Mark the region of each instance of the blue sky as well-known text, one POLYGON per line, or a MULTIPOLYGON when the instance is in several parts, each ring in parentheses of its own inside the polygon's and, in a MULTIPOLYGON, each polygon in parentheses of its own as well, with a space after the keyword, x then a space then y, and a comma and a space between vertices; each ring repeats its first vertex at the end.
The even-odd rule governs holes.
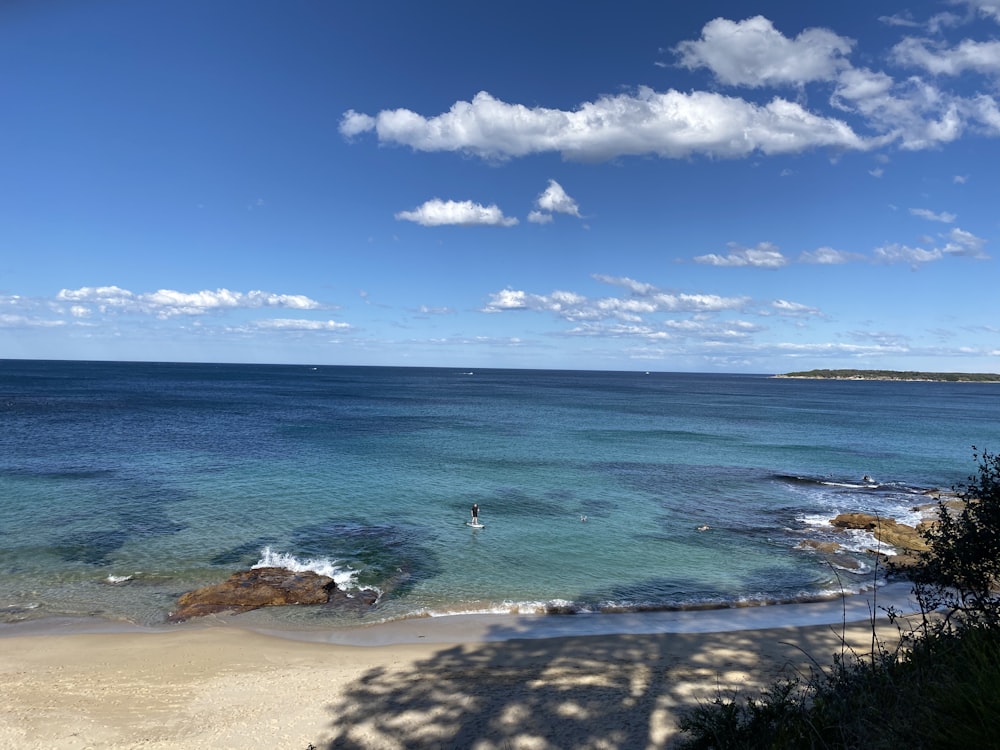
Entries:
POLYGON ((777 373, 820 367, 1000 372, 1000 274, 1000 1, 807 3, 795 2, 319 2, 54 1, 5 3, 0 10, 0 166, 0 357, 777 373))

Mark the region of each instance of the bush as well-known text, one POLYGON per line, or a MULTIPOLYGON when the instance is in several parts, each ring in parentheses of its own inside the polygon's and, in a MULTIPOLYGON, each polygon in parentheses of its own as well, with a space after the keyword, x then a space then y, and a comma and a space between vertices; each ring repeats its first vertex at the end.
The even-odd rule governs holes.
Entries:
POLYGON ((777 750, 806 748, 894 750, 903 746, 910 750, 1000 747, 995 724, 1000 712, 1000 606, 997 595, 1000 584, 1000 457, 985 452, 978 458, 978 471, 959 492, 964 508, 954 513, 940 503, 940 523, 924 534, 930 547, 913 571, 914 591, 922 608, 923 624, 919 633, 908 633, 896 649, 889 651, 876 641, 870 654, 836 658, 832 667, 815 670, 804 683, 795 680, 778 682, 757 697, 718 698, 683 715, 678 727, 689 736, 681 745, 692 750, 777 750))
POLYGON ((923 533, 930 549, 920 554, 919 564, 912 569, 911 576, 915 584, 914 591, 924 613, 942 611, 946 616, 935 626, 947 628, 969 624, 994 626, 1000 624, 1000 599, 996 596, 1000 586, 1000 456, 984 451, 979 460, 978 472, 957 492, 964 505, 960 511, 952 512, 942 501, 939 505, 939 522, 923 533))

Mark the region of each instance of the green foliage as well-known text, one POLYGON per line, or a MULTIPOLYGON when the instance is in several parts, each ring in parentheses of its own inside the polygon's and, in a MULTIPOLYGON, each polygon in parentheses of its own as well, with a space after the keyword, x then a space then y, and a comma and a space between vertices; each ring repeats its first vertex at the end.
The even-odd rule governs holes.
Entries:
POLYGON ((869 655, 847 654, 827 669, 815 669, 807 681, 780 681, 757 697, 718 698, 711 704, 698 706, 682 718, 679 727, 688 736, 681 746, 696 750, 789 750, 802 748, 888 750, 937 750, 997 747, 996 717, 1000 715, 1000 614, 997 595, 1000 584, 1000 457, 984 452, 979 458, 979 471, 959 493, 965 507, 956 513, 941 505, 941 523, 925 535, 931 549, 922 555, 913 588, 923 609, 923 628, 905 635, 896 649, 888 650, 876 640, 869 655))
POLYGON ((874 654, 837 661, 831 668, 815 671, 806 682, 788 681, 777 683, 757 697, 717 698, 713 703, 700 705, 681 718, 679 726, 688 736, 681 746, 690 750, 784 750, 815 749, 916 750, 959 749, 995 747, 997 742, 994 725, 1000 713, 1000 628, 971 627, 958 631, 932 633, 912 642, 909 650, 874 650, 874 654))
POLYGON ((943 502, 939 504, 939 523, 923 533, 930 549, 920 555, 920 563, 909 572, 915 584, 914 592, 925 612, 945 611, 944 620, 932 621, 935 627, 964 626, 970 624, 1000 625, 1000 599, 996 596, 1000 588, 1000 456, 984 451, 978 458, 978 472, 957 492, 963 503, 961 511, 951 511, 943 502))

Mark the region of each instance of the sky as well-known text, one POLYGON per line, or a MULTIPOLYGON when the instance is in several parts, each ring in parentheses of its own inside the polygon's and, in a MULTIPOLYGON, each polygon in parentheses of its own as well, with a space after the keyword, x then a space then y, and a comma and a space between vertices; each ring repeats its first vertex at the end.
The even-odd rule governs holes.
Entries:
POLYGON ((787 2, 507 0, 503 3, 202 0, 6 0, 0 11, 0 359, 67 359, 773 373, 826 367, 1000 373, 1000 0, 787 2))

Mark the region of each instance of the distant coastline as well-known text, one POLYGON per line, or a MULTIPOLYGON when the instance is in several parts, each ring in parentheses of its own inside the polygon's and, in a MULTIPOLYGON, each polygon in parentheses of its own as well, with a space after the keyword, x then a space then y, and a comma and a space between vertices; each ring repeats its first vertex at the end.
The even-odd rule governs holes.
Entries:
POLYGON ((909 371, 840 369, 819 369, 775 375, 776 378, 859 380, 904 381, 1000 383, 1000 374, 990 373, 944 373, 909 371))

